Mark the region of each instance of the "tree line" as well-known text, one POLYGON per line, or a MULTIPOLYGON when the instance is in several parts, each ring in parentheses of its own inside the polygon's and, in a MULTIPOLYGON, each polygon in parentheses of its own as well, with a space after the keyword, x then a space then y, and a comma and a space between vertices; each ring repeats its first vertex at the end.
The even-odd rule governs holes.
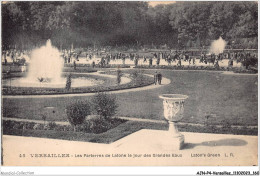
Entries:
POLYGON ((51 39, 53 44, 60 48, 70 48, 72 43, 74 47, 103 46, 151 46, 166 45, 173 48, 184 48, 209 46, 211 41, 221 37, 227 41, 229 45, 235 48, 257 48, 258 28, 258 2, 177 2, 173 4, 165 5, 149 6, 148 2, 137 1, 133 2, 118 1, 110 2, 95 1, 89 2, 77 2, 65 1, 53 2, 29 1, 27 2, 10 2, 2 4, 2 45, 4 49, 15 47, 25 49, 40 45, 48 39, 51 39))

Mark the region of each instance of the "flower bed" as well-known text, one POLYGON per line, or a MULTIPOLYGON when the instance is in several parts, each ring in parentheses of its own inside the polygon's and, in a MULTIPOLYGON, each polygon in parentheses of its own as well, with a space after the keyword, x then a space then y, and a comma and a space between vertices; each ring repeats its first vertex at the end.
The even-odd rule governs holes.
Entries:
MULTIPOLYGON (((3 131, 5 134, 9 132, 7 131, 14 130, 46 130, 65 131, 67 132, 74 131, 74 128, 70 125, 63 125, 57 124, 54 122, 46 122, 45 124, 41 123, 29 122, 14 121, 10 120, 3 120, 3 131)), ((100 118, 96 118, 94 119, 87 120, 82 124, 77 126, 76 131, 77 132, 91 133, 98 134, 108 131, 110 129, 114 128, 119 125, 127 121, 125 120, 124 120, 116 118, 106 119, 100 118)))
MULTIPOLYGON (((102 67, 101 66, 100 64, 96 64, 95 67, 95 68, 119 68, 117 67, 124 68, 130 68, 130 65, 126 65, 125 63, 125 65, 121 64, 111 64, 105 65, 102 67)), ((85 64, 79 63, 81 64, 76 64, 76 66, 77 68, 84 67, 92 68, 92 64, 85 64)), ((71 67, 72 68, 74 67, 73 63, 69 63, 71 64, 65 64, 64 67, 67 68, 71 67)))
POLYGON ((64 67, 63 70, 63 72, 75 72, 84 73, 88 73, 97 72, 97 70, 90 67, 84 68, 86 67, 76 67, 76 69, 73 68, 75 67, 64 67))
MULTIPOLYGON (((109 144, 117 140, 142 129, 167 130, 168 130, 168 125, 166 122, 165 124, 148 122, 126 121, 117 126, 115 126, 109 130, 105 132, 97 134, 96 133, 74 132, 72 128, 68 126, 70 128, 59 128, 63 131, 58 131, 54 130, 54 128, 49 125, 49 129, 45 127, 45 130, 43 124, 42 124, 34 130, 31 126, 30 128, 22 127, 26 125, 17 124, 16 127, 6 126, 7 123, 11 123, 4 120, 3 125, 3 134, 5 135, 28 136, 45 138, 58 139, 77 141, 83 141, 99 143, 105 143, 109 144)), ((258 135, 258 129, 256 128, 252 129, 247 127, 239 128, 233 128, 222 126, 224 127, 218 127, 211 125, 207 126, 183 125, 177 124, 180 132, 184 132, 214 133, 242 135, 258 135)), ((16 125, 16 122, 12 121, 10 122, 16 125)), ((36 124, 30 123, 33 127, 36 124)))

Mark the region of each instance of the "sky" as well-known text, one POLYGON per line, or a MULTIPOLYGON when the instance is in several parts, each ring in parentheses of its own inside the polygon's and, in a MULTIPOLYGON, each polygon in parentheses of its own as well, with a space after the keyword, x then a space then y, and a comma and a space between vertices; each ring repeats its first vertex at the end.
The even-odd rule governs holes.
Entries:
POLYGON ((159 4, 168 4, 175 3, 175 1, 149 1, 149 5, 153 6, 153 7, 159 4))

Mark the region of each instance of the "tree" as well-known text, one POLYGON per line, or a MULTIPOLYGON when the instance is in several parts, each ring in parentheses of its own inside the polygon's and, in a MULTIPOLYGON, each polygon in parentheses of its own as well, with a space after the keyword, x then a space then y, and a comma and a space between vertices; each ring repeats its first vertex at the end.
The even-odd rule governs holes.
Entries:
POLYGON ((53 1, 44 2, 38 1, 15 1, 2 4, 2 40, 4 49, 18 47, 18 49, 30 49, 45 43, 47 39, 51 39, 53 44, 57 47, 69 49, 72 43, 77 47, 85 47, 93 45, 128 46, 150 44, 154 44, 158 45, 165 44, 172 47, 183 46, 187 46, 187 42, 194 43, 204 46, 221 36, 226 40, 241 44, 242 47, 248 47, 248 41, 252 41, 252 47, 257 47, 258 27, 258 6, 257 2, 177 2, 173 4, 165 5, 159 5, 154 7, 148 6, 148 2, 133 2, 123 1, 105 2, 61 1, 57 2, 53 1))
POLYGON ((116 114, 116 110, 118 107, 116 100, 116 97, 110 94, 105 93, 103 92, 99 92, 93 97, 92 101, 92 105, 95 112, 102 117, 106 119, 110 117, 111 117, 116 114))
POLYGON ((149 25, 150 33, 149 38, 151 38, 152 39, 154 44, 158 44, 161 45, 166 43, 171 46, 175 44, 174 42, 176 42, 175 37, 176 39, 176 31, 173 30, 169 22, 169 18, 171 6, 167 5, 159 5, 152 8, 148 8, 147 12, 149 20, 150 20, 148 24, 149 25), (173 40, 169 40, 169 38, 171 39, 173 40))
POLYGON ((250 3, 246 3, 244 2, 243 4, 239 4, 241 5, 239 10, 236 11, 241 12, 238 14, 240 14, 234 25, 234 27, 230 32, 230 34, 233 38, 237 37, 242 38, 253 38, 258 36, 258 28, 257 30, 258 24, 258 13, 257 4, 256 2, 250 3), (245 13, 240 13, 243 12, 245 13))
POLYGON ((178 40, 181 46, 182 45, 186 45, 189 40, 193 41, 194 42, 199 38, 200 41, 204 41, 208 36, 208 17, 210 13, 210 10, 211 4, 207 2, 186 2, 182 3, 178 3, 174 4, 169 17, 172 28, 178 31, 178 40))
POLYGON ((66 112, 69 123, 74 127, 74 131, 76 131, 76 126, 82 124, 85 120, 86 116, 91 114, 91 109, 90 105, 87 101, 81 102, 83 101, 79 101, 75 103, 70 105, 66 108, 66 112))

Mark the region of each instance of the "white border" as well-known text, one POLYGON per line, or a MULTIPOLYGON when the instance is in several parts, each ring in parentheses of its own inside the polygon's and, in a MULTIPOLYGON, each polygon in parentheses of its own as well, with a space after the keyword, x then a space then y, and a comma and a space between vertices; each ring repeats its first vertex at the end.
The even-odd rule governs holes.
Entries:
MULTIPOLYGON (((179 175, 195 175, 199 171, 214 171, 221 172, 226 171, 230 172, 235 171, 251 171, 251 173, 254 171, 259 171, 259 158, 258 161, 258 166, 254 166, 248 167, 242 166, 230 167, 226 166, 202 167, 201 166, 197 167, 188 167, 184 166, 180 167, 171 166, 163 167, 91 167, 87 166, 79 167, 74 167, 70 166, 64 167, 20 167, 0 166, 0 172, 9 172, 9 175, 27 175, 26 172, 34 172, 33 176, 34 175, 114 175, 112 176, 121 175, 179 175)), ((258 19, 258 34, 259 32, 259 17, 258 19)), ((258 159, 259 157, 259 144, 258 146, 258 159)), ((260 102, 258 98, 258 110, 260 102)), ((260 117, 258 112, 258 125, 259 123, 259 117, 260 117)), ((2 35, 2 29, 0 26, 0 31, 2 35)), ((258 56, 260 55, 260 51, 258 49, 258 56)), ((25 1, 34 1, 32 0, 22 0, 25 1)), ((1 46, 0 51, 2 54, 2 48, 1 46)), ((260 63, 259 58, 258 60, 258 66, 260 63)), ((258 13, 260 9, 258 5, 258 13)), ((260 43, 258 39, 258 47, 260 43)), ((258 84, 260 80, 258 76, 258 84)), ((2 138, 0 138, 0 142, 2 142, 2 138)), ((1 73, 1 66, 0 68, 0 75, 1 73)), ((170 1, 168 0, 161 0, 164 1, 170 1)), ((206 0, 199 0, 202 1, 208 1, 206 0)), ((1 20, 0 20, 2 25, 2 18, 1 20)), ((82 0, 76 0, 79 1, 84 1, 82 0)), ((88 0, 91 1, 96 1, 94 0, 88 0)), ((108 0, 102 0, 105 1, 110 1, 108 0)), ((251 1, 249 0, 243 0, 246 1, 251 1)), ((1 0, 2 5, 3 0, 1 0)), ((0 150, 0 155, 2 152, 0 150)), ((0 128, 2 131, 1 125, 0 128)), ((13 0, 18 1, 20 0, 13 0)), ((155 1, 157 0, 150 0, 155 1)), ((2 108, 1 113, 2 115, 2 108)), ((259 130, 258 135, 259 137, 259 130)), ((55 1, 61 1, 57 0, 55 1)), ((133 0, 131 1, 137 1, 133 0)), ((182 1, 188 1, 184 0, 182 1)), ((259 86, 258 89, 259 92, 259 86)), ((2 98, 1 101, 2 104, 2 98)), ((195 0, 190 0, 193 1, 195 0)), ((235 0, 230 0, 233 1, 235 0)), ((0 11, 1 13, 1 8, 0 11)), ((0 84, 1 86, 1 81, 0 84)))

